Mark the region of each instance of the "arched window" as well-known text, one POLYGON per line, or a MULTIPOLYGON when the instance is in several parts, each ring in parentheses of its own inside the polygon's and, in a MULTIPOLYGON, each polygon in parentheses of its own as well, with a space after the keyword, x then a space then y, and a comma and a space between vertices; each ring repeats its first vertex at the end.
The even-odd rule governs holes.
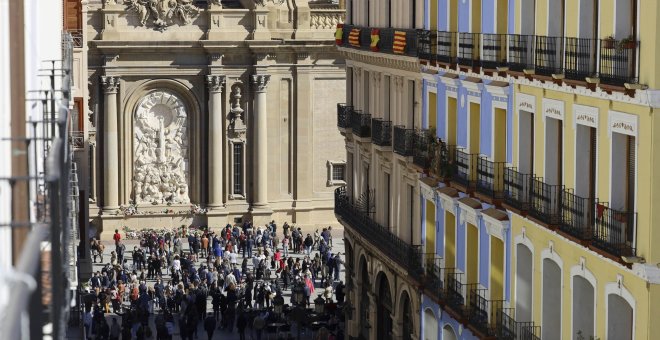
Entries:
POLYGON ((392 340, 392 334, 393 323, 392 318, 392 298, 387 277, 381 273, 378 280, 378 294, 377 298, 378 302, 377 315, 377 338, 384 340, 392 340))
POLYGON ((412 340, 412 335, 414 332, 414 324, 411 303, 408 294, 404 292, 403 296, 401 300, 402 308, 402 340, 412 340))

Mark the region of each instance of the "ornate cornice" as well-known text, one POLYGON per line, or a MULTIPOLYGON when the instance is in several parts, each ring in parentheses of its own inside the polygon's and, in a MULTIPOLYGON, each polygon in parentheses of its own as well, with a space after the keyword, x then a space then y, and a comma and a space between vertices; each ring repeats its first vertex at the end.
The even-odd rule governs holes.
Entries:
POLYGON ((117 93, 120 82, 120 78, 116 76, 101 76, 101 83, 104 93, 110 94, 111 93, 117 93))
POLYGON ((367 64, 408 71, 416 73, 420 73, 419 75, 421 79, 419 59, 415 57, 403 56, 367 51, 363 51, 344 47, 338 47, 339 51, 344 58, 350 60, 367 64))
POLYGON ((207 75, 206 77, 206 81, 208 86, 209 92, 222 92, 224 86, 226 81, 226 77, 222 75, 207 75))
POLYGON ((251 78, 251 83, 255 92, 261 92, 265 91, 268 84, 270 80, 271 75, 252 75, 251 78))

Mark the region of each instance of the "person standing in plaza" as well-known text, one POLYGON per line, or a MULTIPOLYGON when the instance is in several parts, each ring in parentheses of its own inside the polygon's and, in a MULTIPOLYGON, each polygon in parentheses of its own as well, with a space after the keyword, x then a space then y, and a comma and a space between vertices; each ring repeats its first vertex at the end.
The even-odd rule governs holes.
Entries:
POLYGON ((113 236, 113 240, 114 240, 116 246, 121 240, 121 236, 118 230, 116 229, 115 228, 115 232, 113 236))
POLYGON ((206 333, 207 331, 208 339, 212 340, 214 331, 215 331, 217 323, 215 318, 212 313, 209 313, 204 321, 204 326, 206 333))

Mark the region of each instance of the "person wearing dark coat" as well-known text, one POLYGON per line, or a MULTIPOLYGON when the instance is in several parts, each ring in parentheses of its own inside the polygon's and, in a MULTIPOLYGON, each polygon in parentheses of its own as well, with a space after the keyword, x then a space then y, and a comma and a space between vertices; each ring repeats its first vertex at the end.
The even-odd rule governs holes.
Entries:
POLYGON ((204 327, 207 333, 208 337, 209 340, 212 340, 213 334, 217 324, 215 318, 212 313, 209 313, 204 321, 204 327))
POLYGON ((238 310, 238 318, 236 324, 237 330, 238 328, 239 338, 241 340, 246 340, 245 334, 245 330, 248 322, 247 318, 245 314, 242 310, 238 310))

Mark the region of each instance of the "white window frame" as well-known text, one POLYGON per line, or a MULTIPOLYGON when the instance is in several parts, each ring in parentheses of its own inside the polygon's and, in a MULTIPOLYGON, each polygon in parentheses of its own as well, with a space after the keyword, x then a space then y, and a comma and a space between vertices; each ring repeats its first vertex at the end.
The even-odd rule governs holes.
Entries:
POLYGON ((333 186, 339 186, 346 185, 347 171, 347 162, 345 161, 336 161, 328 160, 327 163, 327 167, 328 171, 327 176, 327 184, 326 184, 328 187, 333 186), (333 172, 334 166, 336 166, 339 165, 344 166, 344 180, 334 180, 333 176, 333 172))

